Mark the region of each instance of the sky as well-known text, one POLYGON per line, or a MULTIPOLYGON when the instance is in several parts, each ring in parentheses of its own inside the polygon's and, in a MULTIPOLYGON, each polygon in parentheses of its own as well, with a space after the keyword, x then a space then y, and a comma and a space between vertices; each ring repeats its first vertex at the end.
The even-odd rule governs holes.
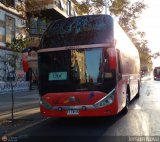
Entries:
MULTIPOLYGON (((140 30, 145 32, 146 34, 146 38, 148 41, 148 46, 151 50, 152 53, 159 52, 160 52, 160 6, 160 0, 144 0, 144 1, 147 6, 147 8, 142 12, 141 17, 139 21, 138 26, 140 30)), ((160 66, 160 57, 157 57, 159 58, 153 60, 153 65, 156 66, 160 66)))

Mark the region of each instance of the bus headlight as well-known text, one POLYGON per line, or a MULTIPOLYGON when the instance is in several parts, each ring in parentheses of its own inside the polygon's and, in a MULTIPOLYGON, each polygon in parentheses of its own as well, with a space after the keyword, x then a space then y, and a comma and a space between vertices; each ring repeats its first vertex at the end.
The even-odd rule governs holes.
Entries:
POLYGON ((42 105, 47 109, 51 110, 52 108, 52 107, 48 102, 41 98, 40 101, 40 105, 42 105))
POLYGON ((94 107, 97 108, 101 108, 111 104, 114 102, 114 97, 115 89, 113 89, 109 94, 94 104, 94 107))

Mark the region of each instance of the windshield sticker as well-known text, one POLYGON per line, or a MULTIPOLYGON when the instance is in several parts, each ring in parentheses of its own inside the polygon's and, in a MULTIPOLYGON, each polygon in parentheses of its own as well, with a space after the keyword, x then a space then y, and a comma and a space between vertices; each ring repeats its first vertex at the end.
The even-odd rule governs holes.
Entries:
POLYGON ((112 73, 105 73, 105 78, 112 78, 112 76, 113 78, 112 73))
POLYGON ((49 79, 48 77, 49 81, 60 80, 67 80, 67 72, 50 72, 49 75, 49 79))

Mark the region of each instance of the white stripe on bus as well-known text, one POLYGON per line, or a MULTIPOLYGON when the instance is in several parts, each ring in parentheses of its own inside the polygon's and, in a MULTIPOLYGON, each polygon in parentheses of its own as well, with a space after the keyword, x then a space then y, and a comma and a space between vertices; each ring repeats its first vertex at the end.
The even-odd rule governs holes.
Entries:
POLYGON ((91 48, 104 47, 108 47, 112 45, 112 42, 109 43, 99 44, 82 45, 70 46, 59 47, 53 48, 40 49, 39 48, 38 53, 45 52, 55 51, 68 50, 82 49, 91 48))

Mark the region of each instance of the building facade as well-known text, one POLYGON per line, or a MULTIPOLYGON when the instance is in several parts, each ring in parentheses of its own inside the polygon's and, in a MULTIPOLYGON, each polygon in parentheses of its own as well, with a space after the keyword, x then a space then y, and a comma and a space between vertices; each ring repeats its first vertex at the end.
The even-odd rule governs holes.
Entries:
POLYGON ((25 27, 26 27, 24 19, 16 9, 16 5, 18 2, 18 0, 1 0, 0 5, 0 93, 5 93, 11 90, 11 79, 14 86, 14 90, 20 91, 29 89, 29 84, 26 80, 25 82, 25 74, 23 71, 21 61, 21 54, 16 53, 17 58, 15 58, 15 52, 12 51, 9 46, 7 48, 7 43, 11 43, 13 39, 20 35, 20 34, 25 35, 25 27), (14 67, 8 62, 11 61, 12 59, 12 61, 16 67, 14 67))
MULTIPOLYGON (((33 42, 28 46, 33 46, 37 47, 39 44, 39 42, 38 42, 41 36, 46 29, 52 20, 53 21, 59 19, 66 18, 70 17, 77 16, 74 3, 70 0, 36 0, 40 5, 44 6, 41 10, 40 14, 37 15, 37 17, 33 16, 30 10, 27 11, 27 16, 29 20, 29 30, 30 36, 34 38, 33 42)), ((36 9, 34 9, 35 11, 36 13, 36 9)))
POLYGON ((6 42, 11 43, 12 39, 16 37, 19 34, 25 34, 25 21, 23 17, 18 13, 15 7, 18 2, 18 0, 1 0, 0 5, 0 46, 1 48, 5 48, 6 46, 6 42))

